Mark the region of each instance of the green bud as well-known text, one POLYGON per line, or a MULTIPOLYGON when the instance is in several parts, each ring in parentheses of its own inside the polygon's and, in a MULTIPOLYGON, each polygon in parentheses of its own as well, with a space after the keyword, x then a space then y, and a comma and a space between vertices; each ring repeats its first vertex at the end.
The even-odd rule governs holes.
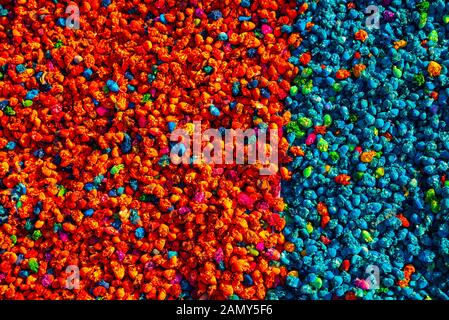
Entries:
POLYGON ((311 76, 313 72, 312 69, 307 67, 306 69, 305 67, 302 71, 301 75, 303 78, 307 78, 311 76))
POLYGON ((114 175, 118 173, 118 172, 124 168, 124 165, 123 164, 120 164, 113 166, 110 171, 111 174, 114 175))
POLYGON ((305 136, 305 131, 299 130, 294 132, 296 133, 295 134, 297 138, 301 138, 305 136))
POLYGON ((39 269, 39 264, 35 258, 31 258, 30 260, 29 258, 28 264, 29 268, 32 272, 37 273, 39 269))
POLYGON ((144 94, 142 98, 142 103, 146 103, 146 102, 150 101, 151 97, 151 95, 149 94, 144 94))
POLYGON ((361 180, 363 178, 364 174, 364 172, 359 172, 361 171, 357 172, 356 171, 354 178, 357 180, 361 180))
POLYGON ((435 191, 432 187, 431 189, 427 190, 425 194, 425 200, 426 202, 430 202, 436 198, 435 191))
POLYGON ((307 85, 306 85, 302 87, 302 91, 301 91, 303 95, 307 95, 310 94, 313 88, 313 86, 307 85))
POLYGON ((429 35, 428 37, 429 39, 430 40, 436 43, 437 43, 439 39, 438 34, 436 30, 432 30, 429 35))
POLYGON ((310 128, 313 125, 312 120, 306 117, 302 117, 299 119, 299 123, 302 127, 306 128, 310 128))
POLYGON ((322 138, 321 137, 317 144, 317 148, 322 152, 327 152, 328 148, 328 142, 322 138))
POLYGON ((364 291, 362 289, 358 288, 357 289, 356 287, 355 292, 356 297, 361 298, 364 296, 364 291))
POLYGON ((9 116, 15 116, 16 114, 16 113, 12 107, 8 105, 8 107, 7 105, 4 109, 4 113, 9 116))
POLYGON ((424 13, 421 13, 419 23, 419 29, 425 28, 423 27, 425 26, 427 22, 428 14, 426 12, 422 12, 424 13))
POLYGON ((67 190, 62 186, 61 186, 58 192, 57 196, 60 197, 64 196, 66 194, 67 190))
POLYGON ((333 162, 337 162, 338 161, 340 157, 338 153, 334 151, 331 151, 329 154, 329 155, 331 158, 333 162))
POLYGON ((397 78, 401 78, 402 77, 402 73, 403 74, 401 69, 395 66, 394 65, 392 71, 394 76, 397 78))
POLYGON ((292 96, 296 96, 296 95, 298 92, 298 87, 296 86, 292 86, 290 89, 290 95, 292 96))
POLYGON ((248 250, 248 253, 252 255, 257 257, 258 255, 259 257, 259 253, 256 249, 252 248, 248 250))
POLYGON ((313 227, 311 223, 309 221, 306 226, 306 229, 309 234, 313 232, 313 227))
POLYGON ((299 129, 298 123, 294 121, 292 121, 286 125, 287 132, 289 133, 294 132, 299 129))
POLYGON ((335 82, 332 86, 332 87, 335 92, 339 92, 343 89, 343 85, 341 83, 335 82))
POLYGON ((416 3, 416 7, 420 13, 427 12, 429 10, 430 4, 428 1, 423 1, 421 2, 417 4, 416 3))
POLYGON ((385 172, 383 167, 380 167, 376 169, 375 174, 376 178, 379 179, 379 178, 384 176, 385 172))
POLYGON ((434 213, 436 213, 440 211, 440 206, 438 200, 434 199, 430 201, 432 202, 430 204, 431 208, 431 211, 434 213))
POLYGON ((312 166, 308 166, 308 167, 304 169, 303 174, 304 177, 306 178, 310 177, 311 173, 312 175, 313 168, 312 166))
POLYGON ((35 230, 32 235, 33 236, 31 236, 34 241, 37 241, 42 235, 41 231, 39 230, 35 230))
POLYGON ((362 235, 363 239, 367 242, 369 242, 373 241, 369 232, 365 230, 362 231, 362 235))
POLYGON ((329 114, 325 114, 323 118, 324 124, 326 126, 330 126, 332 123, 332 118, 329 114))
POLYGON ((425 79, 423 74, 421 73, 419 73, 415 75, 414 74, 413 81, 417 86, 423 86, 425 82, 425 79))
POLYGON ((286 125, 287 132, 290 133, 294 132, 296 137, 296 138, 300 138, 304 136, 305 134, 305 132, 300 129, 299 125, 299 121, 293 121, 286 125))
POLYGON ((33 105, 33 101, 31 100, 24 100, 22 103, 23 106, 26 107, 31 107, 29 106, 33 105))
POLYGON ((59 48, 63 46, 63 44, 62 40, 58 40, 54 45, 54 48, 58 49, 59 48))

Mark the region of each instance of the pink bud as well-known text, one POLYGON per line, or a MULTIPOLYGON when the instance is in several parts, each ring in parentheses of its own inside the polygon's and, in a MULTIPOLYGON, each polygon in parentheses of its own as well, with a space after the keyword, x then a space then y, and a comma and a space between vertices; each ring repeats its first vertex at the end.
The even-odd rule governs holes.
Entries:
POLYGON ((146 118, 144 117, 140 117, 138 120, 138 124, 140 128, 144 128, 146 126, 147 122, 146 118))
POLYGON ((97 113, 101 116, 102 116, 106 115, 108 111, 107 109, 103 107, 100 107, 96 109, 97 113))
POLYGON ((273 32, 273 29, 268 25, 263 25, 261 29, 262 33, 265 35, 273 32))
POLYGON ((305 142, 308 146, 313 144, 316 140, 316 134, 312 132, 311 135, 310 133, 306 139, 306 142, 305 142))
POLYGON ((360 288, 364 290, 368 290, 370 289, 370 285, 369 284, 366 280, 362 279, 359 279, 357 278, 354 283, 356 287, 360 288))
POLYGON ((238 196, 238 200, 239 204, 243 205, 248 208, 252 208, 254 203, 254 200, 246 194, 242 192, 238 196))
POLYGON ((64 242, 66 242, 70 239, 68 239, 68 235, 66 233, 62 232, 60 232, 59 235, 60 239, 64 242))

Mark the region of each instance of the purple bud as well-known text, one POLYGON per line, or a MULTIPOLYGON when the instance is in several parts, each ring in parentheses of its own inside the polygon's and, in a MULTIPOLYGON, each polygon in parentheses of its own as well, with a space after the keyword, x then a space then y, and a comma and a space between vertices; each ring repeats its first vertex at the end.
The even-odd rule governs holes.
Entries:
POLYGON ((204 13, 203 9, 199 8, 196 8, 195 11, 195 16, 197 17, 201 17, 205 14, 204 13))
POLYGON ((383 18, 388 22, 390 22, 394 21, 395 17, 395 13, 389 10, 385 10, 383 13, 383 18))
POLYGON ((45 261, 49 262, 51 260, 52 256, 50 253, 45 253, 45 261))
POLYGON ((118 259, 120 262, 124 260, 125 256, 125 255, 122 251, 118 250, 117 253, 118 259))
POLYGON ((205 198, 205 196, 204 192, 197 192, 195 195, 193 200, 200 203, 204 202, 205 198))
POLYGON ((45 274, 47 275, 44 275, 41 281, 41 282, 44 287, 48 287, 50 286, 52 282, 50 277, 48 276, 50 275, 45 274))
POLYGON ((185 214, 192 211, 190 207, 183 206, 185 207, 181 207, 178 212, 179 212, 180 215, 185 214))

